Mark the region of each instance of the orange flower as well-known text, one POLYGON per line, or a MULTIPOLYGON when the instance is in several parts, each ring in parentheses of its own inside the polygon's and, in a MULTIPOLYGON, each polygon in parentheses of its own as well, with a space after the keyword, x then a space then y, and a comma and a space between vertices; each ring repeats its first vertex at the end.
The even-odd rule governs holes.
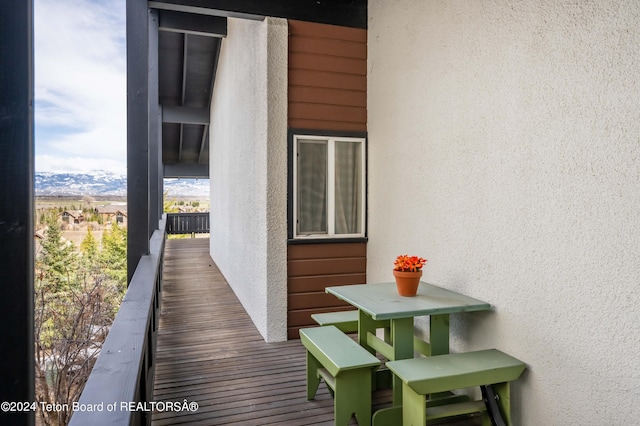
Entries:
POLYGON ((396 259, 394 263, 394 270, 406 272, 415 272, 420 271, 427 261, 426 259, 417 256, 399 255, 396 259))

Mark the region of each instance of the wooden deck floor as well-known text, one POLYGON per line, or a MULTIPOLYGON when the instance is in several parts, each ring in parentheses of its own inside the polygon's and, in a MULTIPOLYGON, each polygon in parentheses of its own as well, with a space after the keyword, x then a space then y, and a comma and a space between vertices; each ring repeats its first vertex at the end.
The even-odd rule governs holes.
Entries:
MULTIPOLYGON (((305 399, 305 351, 299 340, 266 344, 208 254, 209 239, 168 240, 166 245, 163 292, 157 350, 154 395, 155 401, 172 402, 196 402, 200 407, 194 412, 156 412, 153 416, 153 425, 282 425, 333 425, 333 402, 323 383, 314 402, 305 399)), ((376 396, 375 404, 379 407, 388 404, 389 392, 383 392, 376 396)), ((466 422, 458 425, 476 424, 466 422)))

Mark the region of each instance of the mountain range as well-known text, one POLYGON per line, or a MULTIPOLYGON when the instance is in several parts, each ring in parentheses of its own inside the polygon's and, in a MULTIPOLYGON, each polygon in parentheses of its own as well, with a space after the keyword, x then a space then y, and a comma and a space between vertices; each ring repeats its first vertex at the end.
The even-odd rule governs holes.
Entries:
MULTIPOLYGON (((125 196, 127 192, 127 180, 126 176, 107 171, 98 170, 90 172, 35 172, 35 196, 75 196, 79 195, 98 196, 125 196)), ((209 197, 209 179, 164 179, 164 191, 173 196, 188 196, 209 197)))

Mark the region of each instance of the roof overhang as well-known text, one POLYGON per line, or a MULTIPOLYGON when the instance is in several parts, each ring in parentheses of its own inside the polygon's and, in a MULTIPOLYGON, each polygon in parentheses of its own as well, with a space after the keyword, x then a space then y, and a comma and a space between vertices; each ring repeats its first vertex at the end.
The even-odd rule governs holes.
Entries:
POLYGON ((367 0, 335 0, 331 1, 301 0, 262 1, 250 0, 158 0, 147 2, 148 8, 157 10, 158 32, 158 92, 161 128, 163 177, 184 177, 209 178, 209 134, 211 101, 222 41, 227 34, 227 17, 257 20, 261 20, 268 16, 278 17, 347 26, 366 28, 367 0))

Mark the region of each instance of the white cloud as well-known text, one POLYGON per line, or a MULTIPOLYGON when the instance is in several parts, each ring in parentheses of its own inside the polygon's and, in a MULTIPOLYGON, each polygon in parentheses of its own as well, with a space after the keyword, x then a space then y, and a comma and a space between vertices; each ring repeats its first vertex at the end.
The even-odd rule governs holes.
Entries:
POLYGON ((106 168, 118 172, 126 167, 126 89, 125 0, 35 0, 35 27, 36 171, 62 170, 66 167, 89 169, 106 168))
POLYGON ((35 167, 38 172, 90 172, 100 170, 109 171, 121 175, 126 175, 126 164, 120 161, 101 158, 92 158, 91 161, 87 161, 86 157, 65 157, 46 155, 37 155, 35 159, 35 167))

